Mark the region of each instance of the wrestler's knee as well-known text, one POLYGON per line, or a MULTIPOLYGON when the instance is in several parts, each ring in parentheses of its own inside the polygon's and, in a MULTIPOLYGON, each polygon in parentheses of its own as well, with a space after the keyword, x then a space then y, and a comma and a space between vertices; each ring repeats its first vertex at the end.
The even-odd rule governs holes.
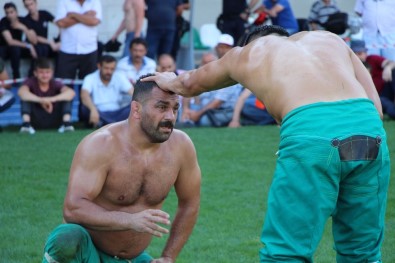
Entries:
POLYGON ((56 227, 50 235, 45 245, 45 253, 43 262, 69 262, 79 257, 80 251, 82 247, 88 243, 90 239, 88 232, 82 227, 78 225, 74 224, 63 224, 56 227))

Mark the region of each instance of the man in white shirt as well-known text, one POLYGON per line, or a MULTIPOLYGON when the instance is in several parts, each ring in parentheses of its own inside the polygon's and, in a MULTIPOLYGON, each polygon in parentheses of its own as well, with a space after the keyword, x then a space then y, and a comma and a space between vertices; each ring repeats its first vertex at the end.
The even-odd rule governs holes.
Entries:
POLYGON ((379 55, 395 62, 395 16, 393 15, 395 11, 395 1, 388 0, 384 1, 366 0, 357 0, 355 6, 354 11, 363 18, 363 35, 369 55, 379 55))
POLYGON ((80 120, 84 121, 94 127, 99 127, 111 123, 123 120, 127 118, 130 111, 130 107, 129 103, 125 105, 124 95, 128 95, 131 97, 133 93, 133 86, 122 74, 115 72, 116 64, 116 60, 113 56, 103 55, 98 64, 98 70, 86 76, 83 83, 80 96, 81 98, 80 120))
POLYGON ((97 58, 98 25, 102 19, 102 8, 100 0, 58 0, 55 22, 60 27, 61 39, 61 43, 55 77, 70 79, 75 79, 78 70, 78 79, 82 79, 88 74, 96 70, 97 58))
POLYGON ((147 44, 145 40, 141 38, 136 38, 132 40, 129 48, 130 52, 130 56, 127 56, 119 60, 117 66, 117 71, 122 72, 134 85, 138 79, 142 76, 150 73, 154 73, 156 70, 156 62, 152 59, 146 56, 147 52, 147 44))

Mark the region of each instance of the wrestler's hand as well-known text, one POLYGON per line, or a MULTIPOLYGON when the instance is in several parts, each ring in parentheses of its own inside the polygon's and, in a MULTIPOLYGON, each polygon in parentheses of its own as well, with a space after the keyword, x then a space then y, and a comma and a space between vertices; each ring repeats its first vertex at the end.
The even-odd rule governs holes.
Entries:
POLYGON ((168 257, 160 257, 162 258, 154 259, 150 262, 152 263, 172 263, 174 262, 172 258, 168 257))
POLYGON ((156 72, 154 76, 152 76, 146 77, 140 80, 144 82, 147 81, 154 81, 158 86, 158 87, 162 89, 162 90, 175 92, 175 89, 174 91, 169 83, 177 77, 175 73, 173 72, 160 72, 162 73, 156 72))
POLYGON ((161 224, 170 225, 169 215, 161 210, 155 209, 148 209, 137 213, 131 214, 132 218, 130 221, 130 227, 137 232, 148 233, 161 238, 163 234, 168 234, 169 230, 158 225, 159 223, 161 224))

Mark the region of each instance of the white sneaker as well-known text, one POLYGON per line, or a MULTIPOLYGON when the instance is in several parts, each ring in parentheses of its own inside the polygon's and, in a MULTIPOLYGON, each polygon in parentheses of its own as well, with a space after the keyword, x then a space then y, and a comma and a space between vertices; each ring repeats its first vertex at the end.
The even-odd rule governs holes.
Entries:
POLYGON ((73 132, 74 131, 74 127, 71 125, 67 125, 69 126, 62 125, 58 130, 59 133, 69 132, 73 132))
POLYGON ((24 133, 35 134, 35 131, 33 127, 32 126, 24 127, 22 126, 20 130, 20 133, 24 133))

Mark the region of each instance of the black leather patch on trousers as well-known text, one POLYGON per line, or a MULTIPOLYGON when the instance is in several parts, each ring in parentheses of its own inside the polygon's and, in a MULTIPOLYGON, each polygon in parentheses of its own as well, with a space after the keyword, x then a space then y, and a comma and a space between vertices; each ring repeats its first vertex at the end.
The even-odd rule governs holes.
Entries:
POLYGON ((339 155, 341 161, 365 161, 376 160, 378 155, 380 145, 382 140, 380 136, 375 138, 367 136, 361 135, 355 135, 342 140, 337 139, 333 139, 331 142, 332 146, 338 148, 339 155))

